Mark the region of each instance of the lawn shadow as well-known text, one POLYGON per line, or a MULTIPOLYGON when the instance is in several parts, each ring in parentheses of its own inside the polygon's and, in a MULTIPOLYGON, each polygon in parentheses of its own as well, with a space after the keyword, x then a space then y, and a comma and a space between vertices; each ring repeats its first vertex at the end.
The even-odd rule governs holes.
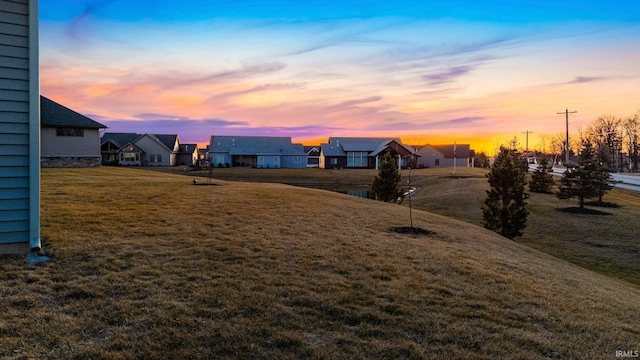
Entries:
POLYGON ((611 215, 613 214, 593 209, 576 207, 568 207, 566 208, 556 208, 556 210, 561 212, 575 214, 596 215, 611 215))
POLYGON ((419 227, 415 227, 406 226, 402 227, 394 227, 390 228, 390 231, 400 234, 416 235, 420 235, 425 236, 435 235, 436 233, 432 231, 423 229, 419 227))
POLYGON ((590 202, 585 202, 585 205, 600 207, 607 208, 619 208, 621 207, 619 204, 611 202, 603 201, 588 201, 590 202))
POLYGON ((486 178, 485 176, 473 175, 458 175, 452 174, 450 175, 440 176, 440 178, 445 179, 476 179, 476 178, 480 179, 484 179, 486 178))

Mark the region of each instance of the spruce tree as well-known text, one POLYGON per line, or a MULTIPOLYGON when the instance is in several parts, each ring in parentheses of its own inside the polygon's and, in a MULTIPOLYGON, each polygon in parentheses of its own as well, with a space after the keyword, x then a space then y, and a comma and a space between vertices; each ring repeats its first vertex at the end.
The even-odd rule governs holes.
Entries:
POLYGON ((529 184, 530 191, 540 193, 552 193, 552 188, 555 184, 552 174, 552 166, 550 166, 547 158, 543 156, 540 161, 536 170, 532 173, 531 180, 529 184))
POLYGON ((600 162, 597 150, 593 148, 591 142, 587 140, 583 142, 583 148, 579 155, 577 166, 567 169, 563 175, 557 196, 562 199, 577 198, 579 203, 579 208, 584 208, 585 200, 598 197, 602 202, 602 196, 611 188, 610 184, 611 180, 609 173, 606 167, 600 162))
POLYGON ((400 188, 401 175, 398 170, 394 161, 390 154, 386 153, 382 162, 379 167, 378 175, 375 178, 372 187, 372 191, 376 199, 387 202, 397 200, 402 195, 402 191, 400 188))
POLYGON ((525 208, 525 173, 522 168, 520 160, 514 152, 502 147, 499 154, 487 175, 490 188, 487 192, 487 197, 484 202, 483 211, 484 226, 488 229, 492 230, 510 239, 517 237, 522 235, 522 231, 525 227, 528 212, 525 208))

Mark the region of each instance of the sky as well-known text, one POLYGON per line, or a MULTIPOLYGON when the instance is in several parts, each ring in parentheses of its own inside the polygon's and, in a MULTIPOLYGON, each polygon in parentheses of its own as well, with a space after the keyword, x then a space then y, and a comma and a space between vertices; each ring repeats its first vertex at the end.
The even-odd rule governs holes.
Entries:
POLYGON ((578 111, 569 117, 570 133, 578 132, 601 115, 630 116, 640 111, 640 2, 623 0, 592 1, 504 0, 489 1, 463 0, 343 0, 339 1, 289 0, 191 0, 179 2, 163 0, 39 0, 41 94, 108 126, 107 132, 178 134, 182 143, 207 144, 211 135, 290 136, 296 142, 312 145, 327 141, 329 136, 396 137, 411 145, 469 143, 474 149, 490 153, 516 136, 524 148, 528 131, 529 148, 549 149, 550 137, 565 132, 565 110, 578 111))

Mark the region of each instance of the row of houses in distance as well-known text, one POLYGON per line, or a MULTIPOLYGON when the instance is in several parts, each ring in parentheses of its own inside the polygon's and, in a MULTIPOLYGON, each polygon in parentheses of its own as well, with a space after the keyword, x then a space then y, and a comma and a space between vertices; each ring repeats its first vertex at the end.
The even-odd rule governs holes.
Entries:
POLYGON ((100 150, 102 157, 102 164, 107 165, 138 166, 164 166, 187 165, 197 165, 201 155, 197 144, 181 144, 178 134, 160 134, 116 133, 105 133, 102 137, 100 150))
POLYGON ((209 146, 202 148, 192 143, 181 143, 178 134, 120 133, 102 132, 108 127, 42 96, 41 99, 41 167, 87 167, 105 165, 134 166, 166 166, 187 165, 224 167, 279 168, 296 168, 317 167, 327 169, 362 168, 377 168, 385 154, 390 153, 399 168, 440 167, 461 166, 473 166, 474 153, 468 144, 448 145, 409 145, 396 138, 330 137, 327 142, 316 146, 305 146, 292 142, 291 137, 237 136, 211 136, 209 146))
POLYGON ((326 169, 365 168, 377 168, 385 154, 389 153, 396 161, 398 168, 437 167, 458 166, 473 166, 474 151, 470 149, 470 144, 448 145, 429 145, 419 146, 403 144, 400 139, 386 138, 330 137, 328 142, 317 146, 305 147, 301 144, 293 144, 290 137, 219 136, 212 136, 210 141, 207 159, 211 160, 213 166, 222 167, 289 168, 319 167, 326 169))

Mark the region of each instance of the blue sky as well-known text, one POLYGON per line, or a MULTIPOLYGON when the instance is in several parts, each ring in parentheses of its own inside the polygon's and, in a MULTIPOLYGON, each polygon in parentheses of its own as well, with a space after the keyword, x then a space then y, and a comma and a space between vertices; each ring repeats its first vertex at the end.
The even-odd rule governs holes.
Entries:
POLYGON ((297 141, 316 144, 330 136, 396 136, 413 143, 467 142, 484 151, 529 129, 537 137, 552 136, 564 130, 564 120, 555 113, 568 107, 579 112, 572 117, 572 131, 577 131, 600 115, 632 116, 640 109, 637 87, 640 76, 640 3, 629 1, 419 1, 222 1, 52 1, 40 0, 41 93, 110 127, 109 131, 129 131, 179 134, 183 142, 205 143, 210 135, 268 135, 291 136, 297 141))

